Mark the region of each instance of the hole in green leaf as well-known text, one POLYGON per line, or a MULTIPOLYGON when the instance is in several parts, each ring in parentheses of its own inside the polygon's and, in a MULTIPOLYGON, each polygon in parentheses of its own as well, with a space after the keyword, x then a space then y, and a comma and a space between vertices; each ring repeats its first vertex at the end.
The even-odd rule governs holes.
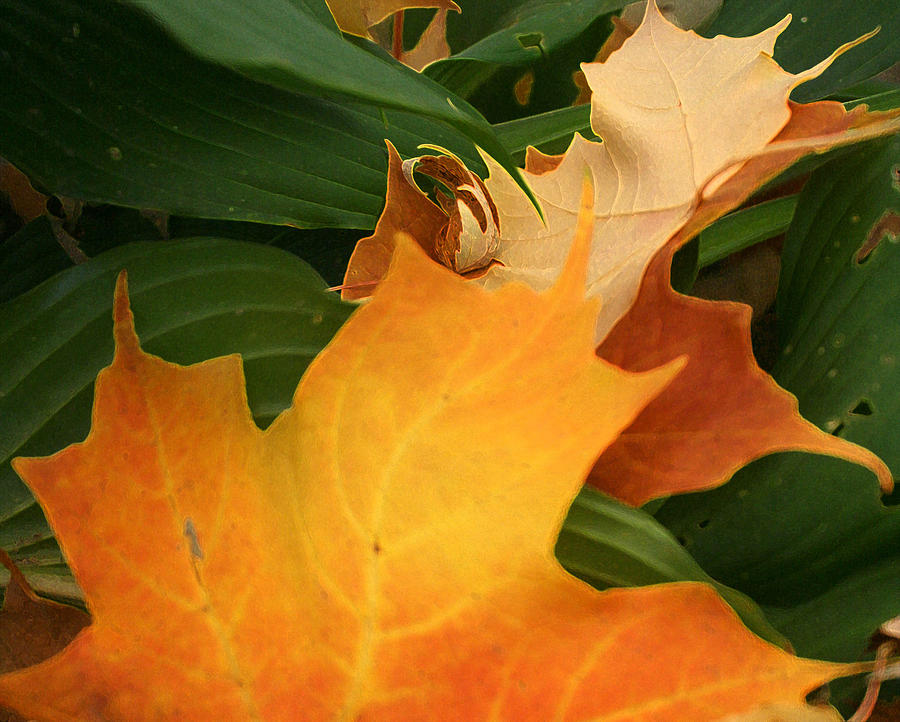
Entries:
POLYGON ((873 414, 873 409, 870 403, 867 399, 861 399, 854 408, 850 410, 850 413, 856 415, 869 416, 873 414))
POLYGON ((543 49, 541 45, 544 37, 542 32, 533 32, 529 33, 525 33, 517 35, 516 38, 520 45, 524 48, 537 48, 543 55, 543 49))
POLYGON ((845 426, 844 423, 838 423, 830 433, 835 436, 840 436, 840 432, 844 429, 845 426))

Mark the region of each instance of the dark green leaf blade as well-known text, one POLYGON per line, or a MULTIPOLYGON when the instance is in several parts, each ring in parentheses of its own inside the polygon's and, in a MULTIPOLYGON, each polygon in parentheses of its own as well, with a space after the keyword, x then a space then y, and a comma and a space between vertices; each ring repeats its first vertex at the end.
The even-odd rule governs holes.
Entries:
POLYGON ((596 138, 590 126, 590 104, 549 111, 524 118, 508 121, 495 125, 496 132, 517 163, 524 165, 525 151, 528 146, 533 146, 546 153, 551 154, 563 153, 571 142, 574 133, 578 132, 590 140, 596 138))
POLYGON ((663 526, 645 511, 628 506, 585 485, 573 503, 562 528, 555 550, 556 556, 567 570, 599 589, 615 586, 638 586, 679 581, 698 581, 711 584, 735 610, 750 629, 760 636, 783 647, 787 641, 767 620, 761 609, 748 597, 717 582, 708 575, 663 526))
POLYGON ((26 4, 0 0, 0 71, 6 80, 4 102, 0 106, 0 153, 51 192, 83 199, 204 217, 319 227, 372 228, 383 204, 387 161, 384 138, 389 138, 406 155, 416 155, 419 143, 436 143, 455 152, 475 168, 483 167, 470 140, 444 123, 397 111, 383 111, 371 105, 332 101, 282 91, 191 56, 139 12, 124 5, 88 0, 75 4, 61 0, 39 0, 26 4))
POLYGON ((49 218, 43 217, 27 225, 0 244, 0 304, 23 293, 52 275, 69 267, 72 263, 53 235, 49 218))
POLYGON ((733 212, 716 221, 699 234, 700 249, 698 262, 701 268, 710 265, 752 245, 783 233, 790 225, 797 202, 797 195, 791 195, 763 202, 733 212))
POLYGON ((367 52, 334 32, 305 4, 282 0, 198 0, 188 3, 178 0, 127 0, 132 4, 143 9, 196 55, 235 70, 252 79, 293 92, 331 100, 344 99, 417 114, 441 121, 463 133, 492 156, 517 179, 519 173, 486 121, 473 107, 438 84, 385 54, 367 52))
POLYGON ((50 454, 85 437, 89 428, 93 381, 98 371, 111 362, 113 349, 111 308, 115 278, 120 269, 127 268, 133 310, 145 350, 184 364, 239 351, 243 357, 250 407, 258 423, 266 426, 289 402, 306 365, 325 346, 353 308, 324 291, 324 282, 302 261, 285 251, 261 245, 201 237, 173 242, 144 242, 121 246, 59 274, 29 292, 0 307, 0 499, 0 544, 17 560, 37 588, 59 594, 66 584, 59 574, 61 558, 33 498, 9 465, 12 457, 50 454))

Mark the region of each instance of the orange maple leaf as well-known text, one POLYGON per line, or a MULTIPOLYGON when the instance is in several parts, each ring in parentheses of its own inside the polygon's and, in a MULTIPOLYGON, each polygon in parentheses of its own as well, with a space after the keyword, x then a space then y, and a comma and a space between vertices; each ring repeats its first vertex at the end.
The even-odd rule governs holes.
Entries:
POLYGON ((0 702, 36 720, 467 720, 709 720, 768 704, 802 704, 805 692, 853 667, 799 659, 751 635, 709 587, 691 583, 599 592, 567 574, 553 557, 553 544, 566 511, 596 455, 681 369, 679 361, 643 374, 624 372, 595 357, 593 337, 597 302, 583 300, 591 220, 585 213, 568 263, 554 287, 541 294, 518 284, 487 293, 427 259, 410 239, 400 239, 393 267, 372 302, 359 309, 308 369, 289 408, 264 432, 255 427, 248 409, 239 357, 231 356, 184 368, 145 354, 139 347, 122 277, 116 290, 114 362, 97 379, 92 430, 86 440, 45 459, 18 459, 14 464, 45 509, 92 613, 93 623, 61 653, 37 666, 0 676, 0 702))

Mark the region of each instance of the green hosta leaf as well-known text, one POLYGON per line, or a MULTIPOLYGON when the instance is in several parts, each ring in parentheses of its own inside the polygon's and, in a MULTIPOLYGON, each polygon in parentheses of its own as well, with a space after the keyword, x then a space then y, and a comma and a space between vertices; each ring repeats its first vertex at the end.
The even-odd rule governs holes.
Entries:
POLYGON ((718 220, 699 234, 699 267, 706 267, 740 250, 783 233, 790 225, 797 203, 797 196, 792 195, 757 204, 734 212, 718 220))
MULTIPOLYGON (((162 240, 162 230, 166 230, 166 238, 183 239, 194 237, 211 237, 263 244, 288 251, 309 264, 330 285, 341 284, 350 254, 356 243, 367 232, 353 229, 301 229, 278 225, 177 216, 166 216, 163 223, 156 225, 152 219, 134 209, 108 205, 87 205, 82 210, 73 231, 80 249, 89 259, 118 245, 141 240, 162 240)), ((0 304, 29 290, 58 272, 74 265, 54 235, 49 218, 44 217, 30 223, 0 245, 0 304)))
POLYGON ((390 57, 367 52, 343 39, 334 26, 322 23, 322 2, 299 3, 289 0, 197 0, 188 3, 181 0, 129 0, 131 4, 143 8, 195 54, 235 70, 253 79, 291 91, 329 99, 341 97, 410 112, 440 120, 465 133, 515 175, 512 164, 486 122, 473 108, 441 87, 390 57))
POLYGON ((567 570, 599 589, 615 586, 637 586, 678 581, 699 581, 711 584, 736 611, 751 630, 770 641, 783 646, 786 640, 771 626, 758 606, 746 596, 714 581, 678 543, 669 531, 645 511, 630 507, 589 487, 584 487, 573 503, 562 528, 555 550, 556 556, 567 570))
POLYGON ((286 92, 193 57, 139 12, 124 5, 91 0, 75 3, 58 0, 36 0, 27 4, 0 0, 0 69, 5 81, 4 103, 0 104, 0 152, 50 192, 89 200, 205 217, 318 227, 372 228, 383 206, 386 164, 385 136, 407 155, 418 155, 417 146, 425 142, 441 144, 464 158, 474 168, 483 168, 470 139, 443 123, 416 114, 286 92))
POLYGON ((592 139, 596 137, 590 127, 590 105, 582 105, 573 107, 563 108, 497 124, 495 130, 506 147, 519 165, 524 165, 525 151, 529 145, 534 146, 546 153, 563 153, 570 143, 575 132, 579 132, 587 138, 592 139))
POLYGON ((900 612, 895 600, 900 600, 900 576, 897 572, 897 558, 888 558, 873 563, 839 581, 822 594, 793 607, 783 608, 770 606, 766 608, 766 615, 781 629, 789 629, 792 644, 800 655, 815 658, 852 660, 860 646, 860 641, 866 639, 894 612, 900 612), (851 615, 846 612, 850 609, 854 610, 851 615))
POLYGON ((0 544, 21 564, 38 589, 65 596, 75 587, 59 573, 61 559, 37 505, 8 463, 15 455, 44 455, 84 438, 89 428, 93 381, 98 371, 111 362, 113 346, 111 310, 115 277, 122 268, 128 269, 131 300, 145 349, 183 365, 237 351, 243 356, 250 406, 258 423, 265 426, 287 405, 306 366, 346 319, 352 307, 324 291, 324 283, 305 263, 285 251, 256 244, 203 238, 170 242, 142 242, 119 247, 57 275, 31 291, 0 306, 0 498, 0 544))
MULTIPOLYGON (((900 245, 896 229, 900 214, 900 136, 870 144, 817 170, 803 191, 786 240, 783 274, 777 308, 782 327, 782 352, 774 371, 775 379, 798 396, 802 414, 827 430, 862 444, 881 455, 897 476, 900 471, 900 396, 900 328, 896 320, 900 302, 900 245)), ((884 505, 870 473, 835 459, 797 454, 780 454, 752 463, 721 489, 669 500, 657 515, 682 541, 704 569, 718 579, 781 611, 771 618, 803 654, 827 654, 844 661, 863 654, 869 635, 880 622, 899 613, 896 584, 882 584, 878 570, 885 564, 898 568, 900 557, 900 507, 884 505), (823 618, 817 638, 802 610, 816 610, 823 618), (842 629, 833 629, 829 620, 842 619, 842 629), (858 590, 859 602, 851 602, 853 589, 858 590)))
POLYGON ((734 36, 751 35, 770 27, 790 13, 793 17, 791 24, 779 38, 775 50, 775 59, 787 70, 797 72, 813 66, 841 44, 851 41, 880 26, 879 34, 836 60, 820 78, 805 83, 794 92, 793 99, 801 103, 819 99, 878 74, 900 60, 900 45, 895 41, 900 33, 900 5, 894 0, 872 0, 862 3, 855 0, 774 0, 764 3, 753 0, 727 0, 713 23, 703 34, 709 37, 719 34, 734 36))
POLYGON ((608 25, 604 26, 598 20, 627 4, 622 0, 569 0, 548 5, 532 6, 514 18, 514 22, 448 58, 429 65, 424 72, 450 90, 470 100, 488 116, 495 119, 539 111, 572 103, 577 94, 577 89, 572 80, 572 73, 577 70, 580 62, 592 60, 605 38, 608 25), (524 106, 514 101, 513 86, 529 69, 534 75, 533 87, 524 106))
POLYGON ((56 273, 70 267, 72 262, 54 237, 48 217, 43 217, 25 226, 17 233, 0 243, 0 304, 25 292, 56 273))

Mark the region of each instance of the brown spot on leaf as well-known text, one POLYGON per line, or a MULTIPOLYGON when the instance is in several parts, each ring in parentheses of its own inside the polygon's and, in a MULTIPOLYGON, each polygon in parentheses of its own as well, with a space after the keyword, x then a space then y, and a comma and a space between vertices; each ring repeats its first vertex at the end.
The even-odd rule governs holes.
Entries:
POLYGON ((200 545, 197 530, 191 518, 186 518, 184 525, 184 534, 189 542, 191 554, 193 558, 200 560, 204 559, 204 554, 200 545))
POLYGON ((886 235, 891 235, 895 241, 900 235, 900 216, 894 210, 887 210, 872 227, 865 241, 862 245, 857 253, 856 262, 860 264, 864 263, 886 235))
POLYGON ((533 71, 529 70, 523 75, 519 79, 514 86, 514 95, 517 103, 522 106, 528 105, 533 88, 535 78, 533 71))

